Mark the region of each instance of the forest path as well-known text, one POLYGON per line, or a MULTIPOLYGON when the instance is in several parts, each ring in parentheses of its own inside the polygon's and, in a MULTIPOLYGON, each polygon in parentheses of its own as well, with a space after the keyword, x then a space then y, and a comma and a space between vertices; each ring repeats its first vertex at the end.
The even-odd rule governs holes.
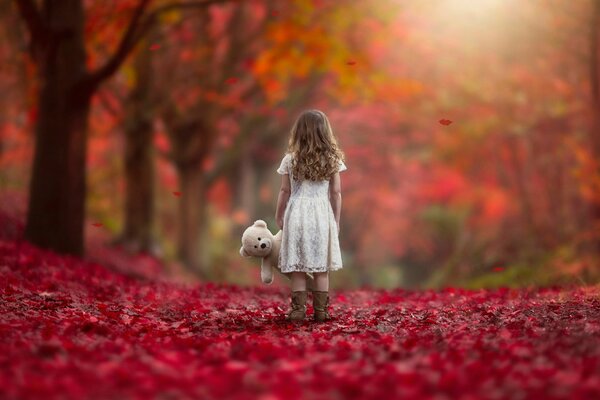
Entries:
POLYGON ((0 398, 237 398, 241 399, 360 398, 389 398, 394 395, 412 398, 600 398, 600 298, 598 290, 591 288, 472 291, 459 289, 436 291, 374 290, 331 290, 331 322, 313 323, 310 294, 307 320, 296 325, 283 319, 289 306, 289 291, 265 286, 247 288, 207 283, 189 285, 121 275, 98 264, 43 251, 24 242, 2 240, 0 246, 0 398))

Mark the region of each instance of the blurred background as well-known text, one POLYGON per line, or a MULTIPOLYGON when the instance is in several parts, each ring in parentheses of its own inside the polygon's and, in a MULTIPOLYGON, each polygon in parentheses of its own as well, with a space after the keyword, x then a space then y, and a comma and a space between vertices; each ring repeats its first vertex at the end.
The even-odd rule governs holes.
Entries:
MULTIPOLYGON (((342 175, 341 249, 345 268, 331 275, 330 288, 379 287, 431 288, 590 284, 600 281, 600 111, 599 100, 600 8, 596 0, 565 1, 559 0, 288 0, 209 1, 123 0, 116 2, 85 0, 13 0, 0 2, 0 151, 1 237, 24 240, 60 253, 77 255, 135 275, 164 275, 184 281, 202 280, 260 286, 260 260, 240 257, 241 233, 257 219, 266 220, 272 233, 276 234, 275 211, 281 177, 275 172, 284 154, 293 121, 302 110, 315 107, 328 114, 349 168, 342 175)), ((286 278, 276 274, 274 285, 288 285, 286 278)))

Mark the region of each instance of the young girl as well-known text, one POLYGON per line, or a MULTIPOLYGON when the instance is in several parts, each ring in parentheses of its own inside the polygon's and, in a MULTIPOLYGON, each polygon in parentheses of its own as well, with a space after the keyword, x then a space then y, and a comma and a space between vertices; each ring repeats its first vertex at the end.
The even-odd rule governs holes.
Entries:
POLYGON ((339 147, 327 117, 323 112, 316 110, 307 110, 299 116, 292 127, 287 150, 277 171, 283 177, 277 205, 276 216, 277 224, 282 231, 282 240, 279 257, 279 265, 283 273, 291 272, 291 309, 285 318, 294 321, 302 321, 306 316, 306 272, 314 273, 315 287, 313 291, 314 320, 319 322, 331 319, 328 312, 329 298, 329 272, 343 268, 338 236, 340 227, 341 200, 341 184, 339 172, 348 169, 344 163, 344 154, 339 147))

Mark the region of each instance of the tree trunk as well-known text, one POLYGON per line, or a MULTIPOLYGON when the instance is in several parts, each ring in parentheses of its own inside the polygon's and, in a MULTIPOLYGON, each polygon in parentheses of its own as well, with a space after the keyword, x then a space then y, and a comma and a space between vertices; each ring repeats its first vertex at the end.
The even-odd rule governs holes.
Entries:
POLYGON ((241 161, 238 167, 240 168, 239 173, 239 185, 238 189, 240 198, 240 207, 251 216, 255 214, 256 208, 256 165, 254 165, 252 155, 252 146, 247 145, 242 148, 241 161))
POLYGON ((152 71, 151 52, 145 50, 145 42, 136 56, 134 63, 136 82, 127 103, 128 107, 125 114, 125 176, 126 186, 124 216, 124 229, 116 242, 124 244, 127 249, 132 252, 144 251, 157 255, 158 250, 153 235, 155 201, 154 190, 154 179, 155 175, 153 137, 153 111, 151 93, 152 71))
MULTIPOLYGON (((590 37, 590 79, 592 96, 593 118, 593 126, 591 132, 590 141, 592 154, 596 162, 596 176, 600 175, 600 145, 600 42, 600 0, 593 0, 593 17, 591 18, 590 37)), ((600 254, 600 236, 598 232, 600 227, 600 194, 597 193, 591 204, 591 217, 592 231, 594 234, 591 245, 594 253, 600 254)))
POLYGON ((61 31, 48 38, 49 46, 40 55, 38 61, 38 73, 41 84, 38 105, 38 120, 35 129, 36 140, 25 233, 25 239, 36 245, 63 253, 82 255, 84 248, 84 236, 83 227, 85 207, 86 177, 87 124, 92 91, 86 86, 81 84, 85 74, 86 58, 82 32, 84 17, 81 1, 65 0, 45 4, 44 15, 49 27, 58 27, 61 31))
POLYGON ((179 225, 178 258, 191 271, 206 279, 207 275, 202 262, 204 247, 202 229, 205 223, 206 194, 203 170, 199 164, 178 164, 177 169, 180 181, 181 193, 179 200, 179 225))

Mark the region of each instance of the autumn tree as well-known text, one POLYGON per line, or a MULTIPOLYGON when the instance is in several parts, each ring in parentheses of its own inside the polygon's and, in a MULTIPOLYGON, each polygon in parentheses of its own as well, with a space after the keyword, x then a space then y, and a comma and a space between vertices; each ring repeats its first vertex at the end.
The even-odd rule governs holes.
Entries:
POLYGON ((141 43, 141 48, 135 55, 133 63, 134 79, 134 85, 131 89, 124 111, 123 128, 125 139, 124 170, 126 186, 123 219, 123 230, 115 242, 123 245, 131 251, 145 251, 151 253, 155 252, 156 245, 153 233, 155 202, 155 156, 153 144, 154 122, 154 102, 152 88, 155 77, 152 67, 152 52, 148 50, 153 42, 144 37, 141 43))
MULTIPOLYGON (((159 14, 173 7, 173 5, 165 5, 151 12, 147 11, 152 0, 139 0, 131 9, 131 19, 114 53, 100 66, 92 70, 88 69, 83 31, 85 19, 84 4, 83 0, 67 0, 59 2, 44 0, 39 7, 34 0, 14 0, 30 35, 30 54, 37 67, 37 74, 41 84, 37 108, 38 114, 35 130, 36 141, 25 235, 26 239, 37 245, 61 252, 81 255, 83 251, 83 227, 85 206, 87 137, 88 119, 91 98, 97 90, 99 85, 114 74, 147 31, 155 22, 159 14)), ((216 2, 208 0, 194 4, 204 6, 216 2)), ((123 5, 121 11, 125 12, 127 5, 123 5)))
MULTIPOLYGON (((235 157, 225 155, 220 157, 214 171, 208 171, 206 164, 221 133, 218 124, 220 120, 240 115, 242 106, 247 113, 252 108, 245 105, 260 95, 260 88, 250 79, 244 76, 243 61, 251 56, 263 31, 268 13, 274 2, 267 2, 263 10, 250 3, 239 4, 220 10, 205 9, 193 13, 197 18, 181 25, 180 35, 183 46, 166 49, 160 67, 171 72, 161 82, 161 92, 167 94, 160 108, 166 131, 170 139, 171 149, 165 156, 175 165, 180 181, 178 250, 176 255, 188 268, 202 275, 206 272, 201 262, 205 243, 202 233, 206 225, 207 190, 218 176, 227 172, 235 162, 235 157), (179 69, 174 63, 175 59, 184 61, 179 69), (190 47, 193 42, 195 51, 190 47)), ((241 135, 231 153, 237 154, 245 140, 241 135)))
POLYGON ((593 128, 590 136, 592 163, 592 172, 590 177, 593 194, 592 199, 592 211, 594 239, 594 248, 597 254, 600 254, 600 236, 598 233, 600 230, 600 0, 592 0, 592 16, 590 19, 590 51, 589 62, 590 84, 592 96, 592 102, 593 128))

